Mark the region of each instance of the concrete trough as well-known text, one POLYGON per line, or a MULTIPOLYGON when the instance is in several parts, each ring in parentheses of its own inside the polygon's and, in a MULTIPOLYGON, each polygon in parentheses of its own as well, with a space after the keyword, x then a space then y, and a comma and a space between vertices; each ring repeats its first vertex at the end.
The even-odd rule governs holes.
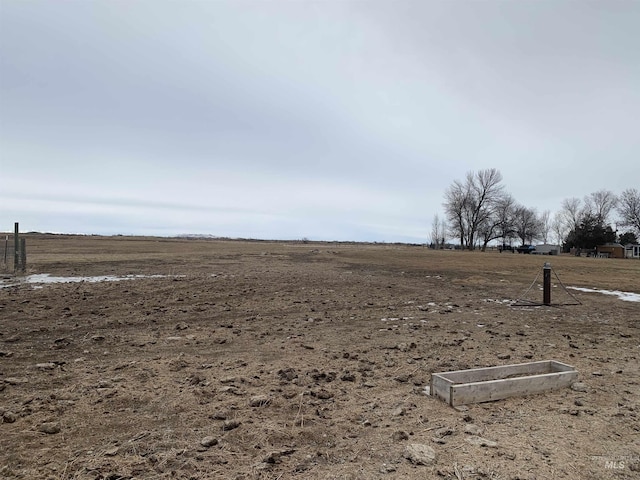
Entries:
POLYGON ((553 360, 535 362, 437 373, 431 375, 430 389, 431 395, 439 398, 452 406, 492 401, 517 396, 521 396, 540 393, 570 386, 577 379, 578 373, 572 366, 553 360))

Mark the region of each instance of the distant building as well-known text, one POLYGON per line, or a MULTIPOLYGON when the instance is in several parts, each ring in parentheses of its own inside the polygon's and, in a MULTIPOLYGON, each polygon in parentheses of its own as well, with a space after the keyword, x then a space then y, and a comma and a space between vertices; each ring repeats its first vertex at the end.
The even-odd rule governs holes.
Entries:
POLYGON ((640 259, 640 245, 636 244, 630 244, 625 246, 625 257, 627 258, 640 259))
POLYGON ((596 247, 596 256, 606 258, 625 258, 625 248, 623 245, 616 243, 607 243, 609 244, 601 245, 596 247))

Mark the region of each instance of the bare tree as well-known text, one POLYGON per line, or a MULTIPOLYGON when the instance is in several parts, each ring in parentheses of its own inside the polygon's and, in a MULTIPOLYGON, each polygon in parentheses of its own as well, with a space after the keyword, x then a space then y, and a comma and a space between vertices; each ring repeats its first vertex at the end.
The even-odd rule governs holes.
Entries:
POLYGON ((620 216, 618 225, 632 228, 640 236, 640 192, 634 188, 630 188, 623 191, 619 198, 617 209, 618 213, 620 216))
POLYGON ((579 198, 571 197, 573 198, 565 198, 562 202, 562 207, 559 213, 559 220, 563 225, 562 231, 566 232, 566 235, 580 226, 585 210, 579 198))
POLYGON ((500 238, 502 238, 504 243, 510 242, 515 236, 515 211, 517 204, 513 196, 509 194, 505 194, 496 204, 496 214, 500 231, 500 238))
POLYGON ((489 242, 500 237, 497 222, 494 214, 486 219, 479 225, 477 234, 478 238, 478 242, 482 251, 486 251, 486 248, 489 242))
POLYGON ((467 228, 466 215, 469 193, 464 184, 456 180, 445 192, 445 198, 444 207, 449 226, 449 230, 452 236, 459 238, 461 248, 464 248, 464 244, 467 228))
POLYGON ((440 219, 438 214, 436 214, 433 219, 431 235, 431 244, 437 249, 443 248, 447 237, 447 226, 445 221, 440 219))
POLYGON ((564 217, 563 212, 556 212, 552 223, 552 227, 553 233, 555 237, 556 243, 560 244, 564 243, 566 238, 570 231, 564 217))
MULTIPOLYGON (((479 170, 475 175, 472 173, 467 174, 467 182, 471 184, 472 198, 472 220, 469 241, 469 245, 473 246, 475 234, 482 224, 494 224, 492 218, 495 212, 495 208, 497 203, 505 193, 504 188, 501 184, 502 180, 502 174, 496 169, 479 170)), ((485 242, 484 247, 487 247, 485 242)))
POLYGON ((487 246, 490 241, 501 238, 503 245, 515 237, 514 224, 514 216, 516 204, 515 199, 509 193, 502 193, 492 204, 492 210, 491 214, 480 226, 478 232, 482 242, 482 250, 485 251, 487 246))
POLYGON ((475 247, 477 236, 481 225, 486 225, 494 211, 495 204, 504 193, 504 188, 501 184, 503 175, 496 169, 487 169, 476 172, 468 172, 464 183, 456 181, 446 190, 444 204, 447 218, 454 234, 460 239, 461 246, 465 247, 471 250, 475 247))
POLYGON ((531 242, 540 235, 540 222, 537 216, 535 209, 531 209, 523 206, 518 206, 515 210, 515 230, 523 245, 531 242))
POLYGON ((546 210, 540 215, 539 219, 540 235, 542 240, 544 244, 547 244, 551 234, 552 229, 551 214, 550 210, 546 210))
POLYGON ((584 197, 584 209, 585 213, 588 213, 595 217, 600 223, 604 224, 608 223, 610 213, 614 210, 617 204, 618 200, 616 196, 613 192, 606 190, 599 190, 584 197))

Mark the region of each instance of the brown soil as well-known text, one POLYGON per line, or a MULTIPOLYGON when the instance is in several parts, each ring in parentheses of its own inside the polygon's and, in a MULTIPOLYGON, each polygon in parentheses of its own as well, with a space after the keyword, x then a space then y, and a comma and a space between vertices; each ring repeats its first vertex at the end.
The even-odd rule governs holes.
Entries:
MULTIPOLYGON (((640 305, 602 294, 571 291, 582 305, 556 307, 513 307, 508 304, 526 291, 547 260, 565 285, 640 292, 640 261, 433 250, 410 246, 47 236, 32 235, 27 238, 29 273, 76 276, 144 274, 164 277, 111 282, 13 286, 0 289, 0 478, 43 479, 285 479, 296 478, 351 479, 424 478, 467 479, 628 479, 640 477, 640 305), (576 366, 583 387, 472 405, 457 410, 424 393, 430 373, 550 359, 576 366), (409 444, 425 444, 436 450, 435 464, 417 465, 405 456, 409 444)), ((558 284, 552 291, 554 304, 573 301, 558 284)), ((535 284, 529 298, 541 300, 540 288, 535 284)))

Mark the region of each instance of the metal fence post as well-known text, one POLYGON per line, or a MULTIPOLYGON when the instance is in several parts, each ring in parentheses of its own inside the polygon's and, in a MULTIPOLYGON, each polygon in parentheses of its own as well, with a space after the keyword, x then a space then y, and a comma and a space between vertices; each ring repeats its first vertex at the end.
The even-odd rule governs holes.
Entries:
POLYGON ((543 269, 543 305, 551 305, 551 265, 549 262, 545 262, 543 269))
POLYGON ((19 223, 15 221, 14 230, 14 273, 17 272, 20 264, 20 253, 19 230, 19 223))

